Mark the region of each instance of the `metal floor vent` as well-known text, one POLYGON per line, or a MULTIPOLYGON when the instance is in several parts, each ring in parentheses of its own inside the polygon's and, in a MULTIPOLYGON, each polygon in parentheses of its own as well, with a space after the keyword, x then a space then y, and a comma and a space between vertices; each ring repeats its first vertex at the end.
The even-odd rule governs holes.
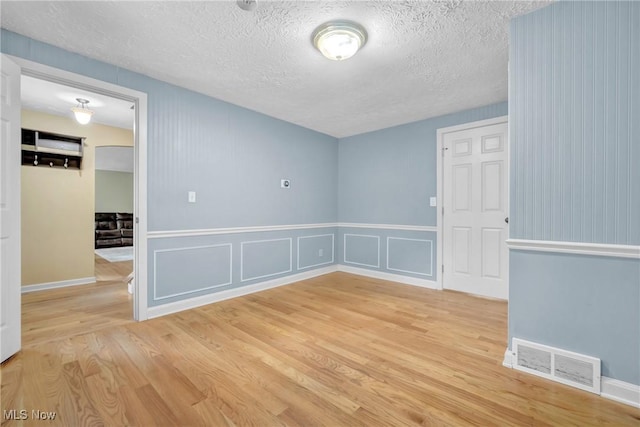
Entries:
POLYGON ((600 359, 519 339, 513 337, 512 346, 514 357, 513 367, 516 369, 594 393, 600 394, 601 366, 600 359))

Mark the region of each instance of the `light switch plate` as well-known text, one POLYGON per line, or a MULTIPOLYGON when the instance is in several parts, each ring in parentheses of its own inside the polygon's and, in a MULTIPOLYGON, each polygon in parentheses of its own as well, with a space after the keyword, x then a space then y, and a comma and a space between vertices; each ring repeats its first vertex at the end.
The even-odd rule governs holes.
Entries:
POLYGON ((436 197, 430 197, 429 202, 430 200, 430 207, 436 207, 437 205, 437 201, 436 197))
POLYGON ((196 203, 196 192, 194 191, 189 191, 188 194, 188 202, 191 203, 196 203))

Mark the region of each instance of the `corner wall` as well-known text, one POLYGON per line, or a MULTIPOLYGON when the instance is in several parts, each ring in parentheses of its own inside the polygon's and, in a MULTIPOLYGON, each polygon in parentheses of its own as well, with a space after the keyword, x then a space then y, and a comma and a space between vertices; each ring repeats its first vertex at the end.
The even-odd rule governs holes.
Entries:
POLYGON ((340 139, 339 144, 338 216, 341 225, 338 237, 338 262, 349 267, 398 276, 395 280, 419 280, 417 284, 434 287, 438 274, 436 266, 437 242, 436 224, 438 207, 431 207, 429 197, 436 197, 437 187, 437 129, 507 115, 507 103, 505 102, 340 139))
POLYGON ((38 112, 23 110, 21 119, 23 128, 45 131, 75 136, 86 137, 82 165, 80 170, 25 165, 21 167, 21 197, 22 285, 29 285, 83 279, 94 277, 94 251, 95 147, 105 145, 133 146, 133 136, 132 131, 94 123, 84 126, 69 118, 38 112))
POLYGON ((512 20, 510 40, 510 83, 509 116, 511 137, 511 235, 509 317, 509 336, 602 358, 602 375, 640 386, 640 159, 640 42, 640 2, 560 2, 512 20), (580 249, 592 254, 570 253, 573 241, 581 243, 580 249), (627 258, 620 257, 620 245, 621 245, 631 255, 627 258), (528 246, 539 246, 539 251, 523 250, 528 246))

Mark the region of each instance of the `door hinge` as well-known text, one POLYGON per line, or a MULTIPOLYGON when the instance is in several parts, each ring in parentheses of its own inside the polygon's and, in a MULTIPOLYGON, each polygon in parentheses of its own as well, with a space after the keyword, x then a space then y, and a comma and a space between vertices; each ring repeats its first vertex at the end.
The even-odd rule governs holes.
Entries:
POLYGON ((442 272, 443 274, 445 270, 444 265, 443 263, 442 265, 442 272))
POLYGON ((444 146, 443 146, 441 150, 442 152, 442 156, 444 157, 446 149, 447 151, 448 149, 448 148, 444 146))
POLYGON ((139 217, 136 217, 135 219, 135 223, 138 224, 139 222, 139 217))
POLYGON ((442 208, 442 215, 444 215, 444 205, 442 208))

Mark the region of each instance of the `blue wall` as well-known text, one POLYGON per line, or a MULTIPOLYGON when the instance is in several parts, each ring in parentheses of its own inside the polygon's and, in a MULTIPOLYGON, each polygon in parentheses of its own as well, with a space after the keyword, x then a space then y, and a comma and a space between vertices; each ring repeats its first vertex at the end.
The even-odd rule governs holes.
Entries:
POLYGON ((511 186, 510 232, 512 238, 640 245, 640 12, 640 3, 616 1, 612 2, 561 2, 513 20, 511 27, 510 54, 510 114, 512 179, 511 186))
POLYGON ((420 121, 350 137, 339 139, 339 160, 338 217, 340 222, 359 223, 436 226, 436 207, 429 207, 429 197, 436 195, 437 129, 445 127, 507 115, 507 102, 420 121))
POLYGON ((433 281, 437 279, 438 273, 436 268, 437 240, 435 230, 420 230, 420 227, 436 227, 437 207, 430 207, 429 198, 437 195, 437 129, 507 115, 507 103, 505 102, 341 139, 339 145, 338 215, 340 223, 374 224, 383 226, 368 228, 340 228, 338 254, 340 264, 433 281), (416 230, 400 230, 383 225, 418 226, 416 230), (372 236, 365 239, 359 235, 372 236))
POLYGON ((602 375, 640 385, 640 284, 640 261, 632 259, 538 252, 510 251, 511 287, 509 313, 510 336, 602 358, 602 375))
MULTIPOLYGON (((334 224, 337 220, 338 143, 337 139, 120 68, 67 51, 2 29, 1 52, 148 93, 148 231, 158 231, 300 224, 334 224), (197 204, 187 203, 187 191, 197 191, 197 204), (291 189, 280 189, 281 178, 291 179, 291 189)), ((149 239, 149 306, 152 306, 305 271, 335 263, 335 246, 328 247, 328 238, 306 238, 298 246, 298 237, 325 234, 336 235, 335 227, 321 230, 311 228, 303 230, 172 238, 149 239), (260 244, 254 241, 271 240, 260 244)))
POLYGON ((333 222, 337 220, 337 202, 336 198, 338 142, 335 138, 276 119, 200 94, 36 41, 2 29, 2 52, 144 92, 148 95, 148 231, 333 222), (187 193, 190 189, 197 192, 197 204, 187 204, 187 193), (280 178, 290 178, 293 184, 288 191, 280 188, 280 178))
MULTIPOLYGON (((511 237, 524 239, 640 245, 640 21, 640 2, 560 2, 512 20, 510 42, 510 85, 509 114, 511 137, 511 237)), ((602 358, 603 375, 640 385, 640 259, 510 251, 509 335, 602 358)))
MULTIPOLYGON (((156 231, 298 224, 329 224, 338 222, 431 226, 436 224, 436 208, 429 207, 429 197, 436 195, 436 132, 438 128, 505 115, 508 107, 503 103, 444 116, 340 140, 120 68, 75 54, 2 29, 2 52, 145 92, 148 96, 148 230, 156 231), (292 179, 291 190, 280 189, 280 178, 292 179), (196 191, 198 203, 187 203, 187 191, 196 191)), ((328 228, 288 231, 149 239, 149 307, 337 263, 379 270, 427 280, 435 280, 436 237, 434 232, 426 230, 328 228), (358 244, 357 234, 376 235, 377 263, 356 263, 372 254, 366 244, 358 244), (297 238, 324 234, 321 238, 297 238), (261 245, 247 242, 269 240, 261 245)))

